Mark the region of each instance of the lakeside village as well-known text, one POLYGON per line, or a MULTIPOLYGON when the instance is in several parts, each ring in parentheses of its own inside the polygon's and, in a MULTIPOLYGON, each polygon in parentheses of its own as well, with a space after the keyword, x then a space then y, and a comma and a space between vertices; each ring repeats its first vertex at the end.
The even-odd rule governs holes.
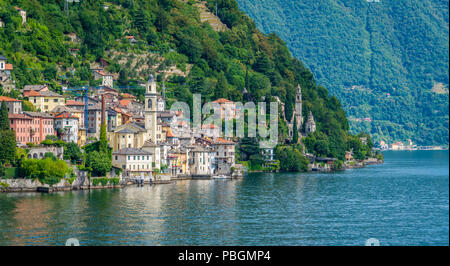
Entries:
MULTIPOLYGON (((113 88, 114 76, 101 69, 92 69, 94 77, 101 80, 101 86, 80 91, 71 95, 70 89, 63 90, 63 96, 54 92, 45 85, 25 85, 21 92, 21 100, 0 95, 1 108, 0 164, 0 191, 58 191, 63 190, 118 187, 134 184, 162 184, 184 179, 241 178, 248 170, 273 172, 280 171, 280 158, 276 158, 276 148, 259 149, 257 141, 250 138, 240 140, 236 137, 230 138, 220 135, 222 130, 213 124, 203 124, 200 130, 191 130, 189 117, 184 117, 182 111, 167 111, 163 88, 161 96, 157 89, 157 83, 151 74, 145 85, 145 102, 139 102, 136 97, 113 88), (237 154, 244 145, 258 151, 259 164, 256 168, 251 160, 239 161, 237 154)), ((287 155, 288 160, 297 160, 301 157, 306 159, 304 171, 328 171, 347 168, 362 167, 367 164, 383 163, 382 154, 377 151, 373 157, 353 158, 353 151, 347 151, 344 162, 333 158, 325 158, 306 153, 303 146, 303 156, 287 155)), ((295 138, 298 144, 302 138, 316 131, 316 125, 313 114, 310 112, 303 125, 301 89, 298 85, 293 116, 289 122, 284 118, 288 126, 290 142, 295 138)), ((222 98, 212 102, 220 105, 220 117, 235 119, 239 116, 234 102, 222 98)), ((12 83, 10 79, 13 66, 7 63, 7 59, 0 55, 0 83, 5 91, 12 83)), ((367 137, 361 137, 361 143, 367 144, 367 137)))

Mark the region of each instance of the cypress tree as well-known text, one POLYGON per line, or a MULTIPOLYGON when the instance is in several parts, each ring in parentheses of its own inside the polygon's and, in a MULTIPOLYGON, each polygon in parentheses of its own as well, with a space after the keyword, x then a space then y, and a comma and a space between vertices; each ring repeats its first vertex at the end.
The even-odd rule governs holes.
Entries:
POLYGON ((2 101, 0 109, 0 130, 9 130, 10 128, 10 124, 8 116, 8 112, 7 108, 6 103, 5 101, 2 101))
POLYGON ((103 122, 100 129, 100 133, 99 148, 99 152, 102 153, 107 153, 108 149, 107 138, 107 134, 105 122, 103 122))
POLYGON ((293 131, 293 143, 297 144, 299 139, 299 137, 297 127, 297 121, 295 116, 294 120, 293 131))

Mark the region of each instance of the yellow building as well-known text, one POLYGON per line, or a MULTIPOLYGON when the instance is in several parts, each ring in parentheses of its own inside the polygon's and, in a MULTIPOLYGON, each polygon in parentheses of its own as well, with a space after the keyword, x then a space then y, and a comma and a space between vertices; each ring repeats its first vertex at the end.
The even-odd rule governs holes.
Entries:
POLYGON ((86 129, 84 128, 79 128, 78 131, 78 145, 80 146, 84 146, 86 143, 87 138, 86 133, 86 129))
POLYGON ((189 165, 189 160, 188 151, 184 149, 176 149, 174 150, 169 151, 170 156, 168 157, 173 158, 173 159, 169 167, 172 174, 173 175, 188 175, 190 174, 189 165))
POLYGON ((140 148, 145 144, 146 138, 147 130, 139 125, 135 123, 126 123, 115 128, 114 132, 109 132, 109 142, 114 151, 118 151, 124 148, 140 148))
POLYGON ((37 91, 32 90, 23 95, 26 97, 28 97, 29 101, 33 104, 38 111, 44 112, 48 112, 52 110, 56 107, 60 105, 64 105, 65 103, 65 98, 62 96, 56 93, 49 90, 45 90, 37 91))

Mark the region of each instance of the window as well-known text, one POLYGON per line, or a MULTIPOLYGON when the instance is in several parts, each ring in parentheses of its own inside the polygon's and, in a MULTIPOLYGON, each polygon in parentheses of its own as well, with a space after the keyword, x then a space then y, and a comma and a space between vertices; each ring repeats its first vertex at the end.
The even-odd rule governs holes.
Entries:
POLYGON ((56 99, 52 100, 56 103, 58 102, 58 99, 56 99))
POLYGON ((115 159, 116 160, 118 160, 118 156, 116 154, 115 159))
POLYGON ((128 160, 131 160, 131 156, 128 156, 128 160))

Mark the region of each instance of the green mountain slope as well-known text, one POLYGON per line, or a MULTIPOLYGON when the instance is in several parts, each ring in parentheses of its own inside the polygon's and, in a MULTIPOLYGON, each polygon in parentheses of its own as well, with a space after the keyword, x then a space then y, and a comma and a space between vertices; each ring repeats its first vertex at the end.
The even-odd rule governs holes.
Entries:
MULTIPOLYGON (((0 18, 6 25, 0 29, 0 51, 14 66, 13 76, 19 89, 28 84, 47 83, 55 91, 61 91, 61 84, 76 86, 96 83, 90 71, 90 65, 105 60, 108 64, 107 70, 119 75, 118 85, 135 85, 146 80, 149 73, 158 73, 157 79, 160 83, 163 74, 175 66, 185 74, 174 74, 166 81, 168 105, 177 100, 191 103, 193 93, 201 93, 204 101, 225 97, 235 101, 242 101, 245 86, 255 101, 265 98, 269 102, 275 94, 286 104, 286 117, 292 117, 296 85, 301 84, 304 101, 304 117, 312 110, 317 123, 317 132, 308 139, 307 151, 323 156, 331 156, 343 159, 345 152, 360 142, 358 138, 348 134, 348 123, 345 113, 336 97, 329 96, 326 88, 317 85, 311 72, 298 60, 293 58, 284 42, 275 34, 265 35, 258 31, 253 21, 240 10, 235 0, 219 1, 219 17, 226 27, 223 31, 216 31, 206 22, 202 23, 196 1, 157 0, 141 1, 130 0, 84 1, 68 5, 66 10, 63 1, 52 0, 43 2, 31 0, 0 0, 0 18), (27 21, 24 25, 14 5, 27 11, 27 21), (135 36, 136 42, 132 43, 124 36, 135 36)), ((284 142, 287 134, 286 123, 280 123, 280 140, 284 142)), ((132 93, 142 96, 143 89, 137 86, 132 93)), ((207 7, 213 9, 215 1, 207 1, 207 7)))
POLYGON ((342 101, 350 121, 352 131, 366 130, 372 133, 376 140, 405 141, 410 138, 420 144, 448 144, 448 87, 449 47, 448 0, 435 1, 429 0, 407 0, 403 1, 387 0, 372 2, 361 0, 348 1, 330 0, 280 0, 276 1, 262 0, 238 0, 241 9, 251 16, 259 28, 265 33, 276 32, 284 39, 295 56, 305 62, 320 82, 342 101), (371 122, 365 122, 362 118, 370 118, 371 122))

